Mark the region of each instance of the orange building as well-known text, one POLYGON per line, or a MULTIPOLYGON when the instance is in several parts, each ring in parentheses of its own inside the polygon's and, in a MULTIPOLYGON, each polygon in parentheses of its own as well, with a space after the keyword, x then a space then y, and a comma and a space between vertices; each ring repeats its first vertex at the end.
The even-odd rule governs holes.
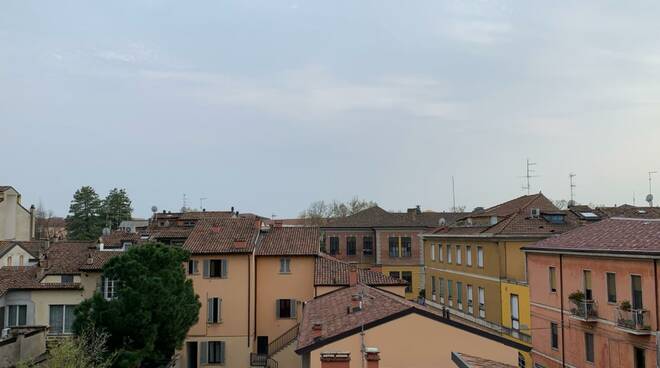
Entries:
POLYGON ((530 289, 533 357, 536 368, 573 367, 618 367, 647 368, 656 367, 657 350, 656 337, 658 330, 658 260, 660 256, 660 220, 640 219, 610 218, 574 230, 556 237, 547 239, 525 248, 530 289))

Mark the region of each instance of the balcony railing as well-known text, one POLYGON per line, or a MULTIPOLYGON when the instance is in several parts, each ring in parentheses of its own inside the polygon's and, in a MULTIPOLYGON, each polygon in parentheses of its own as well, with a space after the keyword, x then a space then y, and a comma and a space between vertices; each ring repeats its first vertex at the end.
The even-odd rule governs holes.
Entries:
POLYGON ((618 327, 634 334, 648 334, 651 332, 649 311, 640 309, 635 309, 625 310, 618 307, 617 314, 617 327, 618 327))
POLYGON ((524 333, 519 330, 513 329, 506 327, 502 326, 501 328, 501 332, 512 337, 520 340, 529 344, 533 343, 532 342, 532 337, 528 334, 524 333))
POLYGON ((278 368, 278 362, 270 358, 265 354, 250 353, 250 366, 255 367, 278 368))
POLYGON ((597 312, 596 303, 592 300, 583 300, 581 301, 570 301, 574 305, 571 309, 571 314, 573 318, 578 319, 584 321, 596 321, 598 316, 597 312))

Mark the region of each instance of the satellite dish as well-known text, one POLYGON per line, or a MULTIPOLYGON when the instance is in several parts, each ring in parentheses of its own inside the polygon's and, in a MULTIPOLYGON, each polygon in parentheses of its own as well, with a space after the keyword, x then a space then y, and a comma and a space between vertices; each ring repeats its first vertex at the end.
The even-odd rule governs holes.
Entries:
POLYGON ((444 226, 446 223, 446 219, 443 217, 439 219, 439 224, 440 226, 444 226))
POLYGON ((151 211, 154 213, 156 213, 158 210, 157 205, 156 207, 155 205, 151 207, 151 211))

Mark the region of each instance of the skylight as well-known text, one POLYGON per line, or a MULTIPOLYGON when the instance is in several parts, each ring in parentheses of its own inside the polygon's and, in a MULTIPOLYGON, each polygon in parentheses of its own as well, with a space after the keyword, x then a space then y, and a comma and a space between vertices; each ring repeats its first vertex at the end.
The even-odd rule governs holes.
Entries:
POLYGON ((598 218, 599 216, 592 212, 582 212, 580 213, 583 217, 588 218, 598 218))

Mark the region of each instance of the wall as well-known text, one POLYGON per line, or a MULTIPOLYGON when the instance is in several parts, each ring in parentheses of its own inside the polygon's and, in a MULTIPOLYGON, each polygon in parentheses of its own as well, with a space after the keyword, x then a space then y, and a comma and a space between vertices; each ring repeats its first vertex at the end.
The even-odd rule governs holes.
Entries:
POLYGON ((314 298, 314 286, 315 256, 298 256, 290 257, 290 273, 280 273, 280 256, 258 256, 256 260, 257 296, 256 307, 256 336, 268 336, 269 343, 299 322, 302 315, 302 303, 314 298), (294 299, 301 302, 297 307, 296 319, 279 319, 275 316, 277 299, 294 299))
POLYGON ((29 264, 29 260, 36 257, 33 256, 20 246, 17 245, 12 248, 0 258, 0 267, 9 266, 26 266, 29 264), (8 264, 8 260, 11 256, 11 264, 12 265, 8 264), (19 263, 22 256, 23 258, 23 264, 19 263))
POLYGON ((376 255, 376 241, 373 230, 369 229, 324 229, 325 239, 325 245, 326 251, 329 255, 330 249, 330 237, 339 237, 339 253, 331 256, 347 262, 354 262, 364 266, 374 265, 376 262, 375 253, 376 255), (373 238, 373 255, 364 255, 363 250, 363 238, 369 236, 373 238), (346 239, 351 236, 356 236, 356 255, 347 255, 347 243, 346 239))
POLYGON ((386 266, 399 266, 422 265, 424 264, 423 259, 421 242, 419 236, 423 231, 420 229, 382 229, 376 231, 377 243, 379 246, 377 250, 378 252, 379 264, 386 266), (411 248, 412 252, 410 257, 389 257, 389 236, 398 237, 411 237, 411 248))
POLYGON ((404 296, 408 299, 416 299, 419 294, 421 282, 423 276, 422 269, 424 268, 417 266, 383 266, 381 271, 383 274, 388 275, 392 272, 398 272, 400 273, 406 271, 411 273, 412 277, 411 292, 405 292, 405 287, 403 287, 404 292, 404 296))
MULTIPOLYGON (((26 305, 26 321, 27 325, 35 325, 35 306, 31 299, 31 291, 8 291, 0 301, 0 306, 17 305, 26 305)), ((5 323, 8 323, 9 319, 8 318, 9 308, 5 308, 5 323)))
POLYGON ((504 249, 504 253, 505 267, 502 268, 505 269, 504 278, 508 280, 513 280, 522 282, 526 282, 527 280, 525 261, 525 254, 521 250, 522 247, 532 244, 532 241, 507 241, 501 243, 504 249))
POLYGON ((35 331, 30 331, 24 335, 20 335, 10 339, 0 341, 0 367, 11 367, 18 363, 18 362, 31 360, 46 352, 46 345, 45 330, 39 330, 35 331))
POLYGON ((302 368, 302 357, 295 352, 297 345, 295 341, 289 345, 276 354, 271 357, 274 360, 278 362, 278 367, 287 368, 302 368))
POLYGON ((4 196, 4 200, 0 201, 0 240, 11 240, 26 241, 31 239, 32 232, 30 226, 31 215, 29 211, 21 206, 19 202, 20 195, 13 189, 9 189, 0 194, 4 196))
POLYGON ((39 325, 50 325, 50 305, 79 305, 84 299, 82 290, 33 290, 31 293, 31 298, 35 307, 34 324, 39 325))
MULTIPOLYGON (((451 359, 451 352, 461 352, 517 366, 517 351, 502 344, 442 323, 427 318, 416 314, 412 314, 367 330, 365 334, 365 340, 366 346, 379 348, 381 359, 379 363, 379 368, 404 368, 450 367, 455 366, 451 359)), ((360 368, 360 334, 355 334, 312 351, 310 355, 310 366, 315 368, 320 367, 320 353, 332 351, 347 351, 351 353, 351 368, 360 368)))

